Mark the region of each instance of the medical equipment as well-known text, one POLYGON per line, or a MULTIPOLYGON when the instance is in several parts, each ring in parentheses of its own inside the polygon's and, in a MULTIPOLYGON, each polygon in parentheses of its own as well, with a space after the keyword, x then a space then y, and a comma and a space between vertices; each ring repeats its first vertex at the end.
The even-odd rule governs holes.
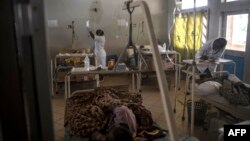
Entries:
POLYGON ((75 22, 76 21, 72 21, 71 25, 68 25, 68 29, 71 29, 72 31, 72 48, 74 48, 75 39, 76 40, 78 40, 78 37, 76 33, 75 32, 75 24, 74 26, 75 22))
POLYGON ((132 69, 137 70, 141 70, 139 63, 140 62, 139 59, 141 59, 146 65, 147 66, 146 62, 141 53, 134 44, 132 40, 132 31, 133 33, 132 24, 132 14, 134 10, 135 7, 132 7, 131 9, 130 5, 132 2, 132 0, 130 1, 125 2, 126 10, 128 11, 129 15, 129 39, 128 44, 124 49, 120 55, 115 65, 114 69, 116 69, 118 64, 125 52, 126 50, 127 54, 127 65, 132 69))
POLYGON ((102 20, 102 16, 104 12, 103 13, 102 1, 100 0, 93 0, 90 5, 89 14, 89 19, 88 19, 91 24, 91 28, 94 29, 100 28, 100 24, 102 20))
POLYGON ((89 71, 90 61, 88 56, 87 55, 84 59, 84 68, 88 71, 89 71))
POLYGON ((125 63, 119 63, 117 66, 116 71, 126 71, 127 67, 125 63))
POLYGON ((160 90, 164 111, 164 112, 168 127, 170 138, 172 141, 176 141, 179 140, 177 135, 177 131, 176 126, 174 115, 172 109, 168 87, 165 87, 168 85, 162 65, 161 64, 161 60, 159 50, 158 50, 156 37, 154 31, 152 20, 152 17, 151 17, 148 5, 143 1, 137 1, 135 2, 130 1, 126 2, 126 9, 129 8, 133 8, 141 6, 145 19, 146 24, 148 32, 147 32, 149 36, 149 40, 152 47, 152 53, 155 66, 157 68, 156 70, 157 78, 160 90))

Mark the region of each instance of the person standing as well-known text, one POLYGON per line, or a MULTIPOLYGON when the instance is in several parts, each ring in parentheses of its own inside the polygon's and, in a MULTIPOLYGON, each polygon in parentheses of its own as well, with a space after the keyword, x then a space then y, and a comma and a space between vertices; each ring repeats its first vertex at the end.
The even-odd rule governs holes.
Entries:
POLYGON ((95 42, 94 53, 96 57, 96 65, 97 67, 101 66, 102 67, 106 67, 106 52, 104 48, 105 47, 105 43, 106 39, 105 41, 104 31, 100 29, 96 30, 96 35, 94 35, 92 31, 88 28, 89 33, 91 37, 94 41, 95 42))

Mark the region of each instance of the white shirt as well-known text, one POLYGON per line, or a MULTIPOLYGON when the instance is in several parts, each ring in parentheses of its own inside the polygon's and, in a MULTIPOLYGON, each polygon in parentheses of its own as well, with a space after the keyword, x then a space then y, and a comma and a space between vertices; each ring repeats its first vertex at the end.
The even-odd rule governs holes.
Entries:
POLYGON ((105 43, 105 36, 99 36, 95 35, 95 40, 94 38, 95 44, 95 50, 94 48, 95 55, 102 55, 103 54, 104 56, 104 51, 106 56, 106 53, 104 49, 105 43), (102 54, 99 54, 100 53, 102 54))
POLYGON ((105 44, 105 36, 98 36, 96 34, 94 39, 95 43, 94 53, 96 57, 96 66, 100 66, 100 65, 104 67, 106 66, 106 52, 104 48, 105 44))
MULTIPOLYGON (((213 44, 216 39, 212 40, 211 40, 207 42, 207 43, 203 45, 201 49, 196 53, 195 58, 195 59, 199 59, 203 56, 208 56, 209 58, 213 57, 215 60, 220 58, 224 52, 225 48, 219 51, 217 51, 213 50, 213 44)), ((204 73, 206 69, 210 69, 209 70, 211 73, 215 71, 217 67, 217 65, 213 64, 215 65, 202 64, 198 64, 200 65, 197 65, 198 70, 202 73, 204 73)))

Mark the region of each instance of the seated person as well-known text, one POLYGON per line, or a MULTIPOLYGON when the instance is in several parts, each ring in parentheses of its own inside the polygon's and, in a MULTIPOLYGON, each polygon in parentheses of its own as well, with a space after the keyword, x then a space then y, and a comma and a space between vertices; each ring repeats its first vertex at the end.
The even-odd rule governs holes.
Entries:
MULTIPOLYGON (((217 38, 212 40, 211 40, 205 43, 196 54, 195 57, 195 59, 206 60, 213 61, 218 59, 223 55, 227 42, 228 41, 224 38, 217 38)), ((211 73, 215 72, 217 65, 215 64, 201 64, 197 65, 197 70, 198 68, 199 72, 211 77, 211 73)))

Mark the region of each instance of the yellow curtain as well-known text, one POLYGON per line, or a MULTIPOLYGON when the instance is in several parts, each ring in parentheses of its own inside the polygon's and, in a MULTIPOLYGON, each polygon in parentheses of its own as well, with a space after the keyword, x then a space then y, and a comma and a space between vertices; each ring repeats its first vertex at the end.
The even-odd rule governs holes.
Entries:
POLYGON ((176 17, 175 20, 174 31, 174 35, 175 47, 180 48, 184 48, 184 47, 186 43, 186 34, 187 22, 187 18, 183 17, 176 17))
MULTIPOLYGON (((176 51, 180 52, 181 55, 183 59, 192 58, 193 58, 194 36, 193 37, 194 31, 194 17, 193 15, 189 15, 185 17, 178 17, 180 16, 175 17, 175 20, 173 40, 174 47, 176 51)), ((202 13, 197 13, 196 16, 196 51, 201 47, 202 29, 202 13)))
MULTIPOLYGON (((193 55, 194 45, 194 17, 193 15, 188 17, 187 26, 187 38, 186 40, 187 46, 189 50, 189 54, 190 58, 193 58, 194 54, 193 55)), ((200 13, 199 12, 196 16, 196 25, 195 29, 196 27, 195 40, 195 52, 199 50, 201 47, 202 41, 201 43, 202 33, 202 14, 200 13)))
POLYGON ((174 34, 173 38, 174 42, 173 40, 175 50, 179 52, 181 55, 182 56, 185 58, 184 55, 186 52, 186 39, 187 23, 187 18, 185 17, 177 17, 179 16, 175 17, 174 34))

